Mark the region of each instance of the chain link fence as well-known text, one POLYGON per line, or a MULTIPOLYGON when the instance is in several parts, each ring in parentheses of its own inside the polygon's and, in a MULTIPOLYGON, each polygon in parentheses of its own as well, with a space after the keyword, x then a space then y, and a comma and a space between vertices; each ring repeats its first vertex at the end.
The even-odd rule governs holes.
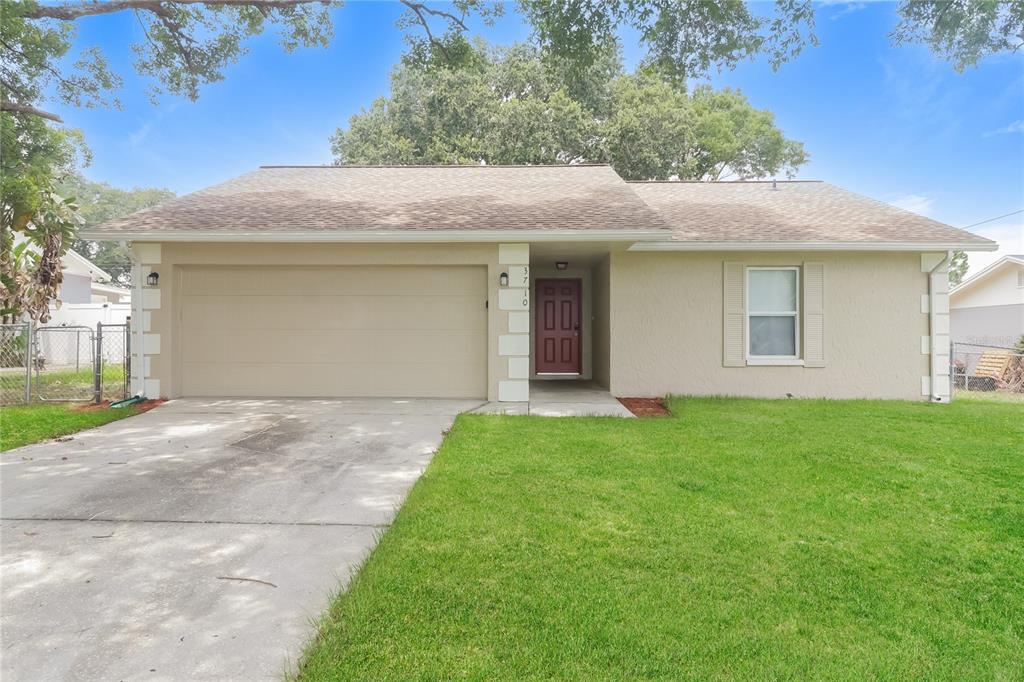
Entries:
POLYGON ((954 343, 951 352, 951 373, 953 396, 967 394, 1024 401, 1024 349, 980 344, 954 343))
POLYGON ((0 326, 0 404, 7 405, 37 402, 97 402, 123 399, 129 396, 130 358, 130 329, 128 324, 105 325, 97 324, 95 329, 85 326, 35 326, 29 323, 0 326))
POLYGON ((31 329, 28 324, 0 324, 0 405, 23 404, 29 402, 31 385, 30 374, 30 352, 31 342, 30 335, 31 329))

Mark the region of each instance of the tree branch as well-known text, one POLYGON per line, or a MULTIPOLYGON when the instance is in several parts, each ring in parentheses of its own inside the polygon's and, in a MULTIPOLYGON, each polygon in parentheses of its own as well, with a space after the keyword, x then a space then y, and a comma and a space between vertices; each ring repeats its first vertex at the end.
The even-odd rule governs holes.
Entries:
POLYGON ((464 22, 463 18, 458 17, 449 12, 429 7, 423 2, 418 2, 414 0, 400 0, 401 4, 405 5, 414 11, 420 19, 425 28, 429 31, 424 17, 424 13, 432 16, 444 18, 456 25, 463 31, 468 31, 468 28, 464 22))
POLYGON ((29 105, 12 102, 5 99, 0 99, 0 111, 6 111, 14 113, 20 113, 33 115, 59 123, 63 123, 62 119, 55 114, 41 110, 29 105))
MULTIPOLYGON (((82 2, 48 6, 40 5, 22 15, 28 19, 40 19, 44 18, 71 21, 84 17, 114 13, 127 10, 139 9, 161 14, 164 10, 162 0, 110 0, 106 2, 82 2)), ((325 5, 329 4, 330 0, 168 0, 169 4, 190 5, 199 4, 213 7, 218 6, 252 7, 262 10, 279 9, 317 3, 325 5)), ((441 12, 427 10, 432 14, 441 12)))
MULTIPOLYGON (((54 68, 48 64, 44 64, 41 65, 43 69, 50 73, 62 84, 69 87, 75 87, 75 84, 70 82, 66 79, 54 68)), ((9 44, 1 38, 0 41, 0 45, 5 49, 18 55, 28 63, 32 62, 32 58, 27 55, 22 51, 9 44)))

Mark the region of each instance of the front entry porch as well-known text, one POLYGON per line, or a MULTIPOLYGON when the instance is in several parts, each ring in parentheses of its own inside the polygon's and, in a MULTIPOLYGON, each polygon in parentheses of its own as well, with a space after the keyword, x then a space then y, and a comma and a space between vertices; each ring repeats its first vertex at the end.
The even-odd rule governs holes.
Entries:
POLYGON ((592 381, 574 380, 530 380, 530 398, 528 402, 511 403, 507 402, 489 402, 472 412, 483 414, 527 415, 557 417, 590 416, 602 416, 631 417, 635 416, 604 388, 592 381))

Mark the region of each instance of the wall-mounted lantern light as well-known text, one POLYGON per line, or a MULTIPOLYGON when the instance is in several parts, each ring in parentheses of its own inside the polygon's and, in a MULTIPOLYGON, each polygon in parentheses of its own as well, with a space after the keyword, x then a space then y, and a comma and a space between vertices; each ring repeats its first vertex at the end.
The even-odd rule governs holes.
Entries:
POLYGON ((499 277, 499 282, 501 287, 507 287, 509 283, 509 276, 507 272, 502 272, 499 277))
POLYGON ((557 270, 562 271, 566 270, 568 266, 568 262, 564 261, 559 261, 555 264, 557 270))
POLYGON ((147 277, 147 284, 150 286, 157 286, 159 279, 159 273, 154 271, 149 273, 147 277))

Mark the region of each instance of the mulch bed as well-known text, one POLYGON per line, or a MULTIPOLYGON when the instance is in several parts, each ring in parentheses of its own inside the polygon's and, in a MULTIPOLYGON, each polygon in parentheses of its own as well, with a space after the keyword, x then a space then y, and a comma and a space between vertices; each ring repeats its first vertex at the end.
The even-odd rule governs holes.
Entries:
MULTIPOLYGON (((93 412, 110 408, 111 401, 107 400, 98 403, 93 403, 77 406, 73 409, 77 412, 93 412)), ((132 406, 143 412, 154 408, 166 401, 160 399, 149 399, 132 406)))
POLYGON ((663 398, 630 398, 618 398, 619 402, 632 412, 636 417, 659 417, 670 416, 670 413, 666 407, 663 398))

